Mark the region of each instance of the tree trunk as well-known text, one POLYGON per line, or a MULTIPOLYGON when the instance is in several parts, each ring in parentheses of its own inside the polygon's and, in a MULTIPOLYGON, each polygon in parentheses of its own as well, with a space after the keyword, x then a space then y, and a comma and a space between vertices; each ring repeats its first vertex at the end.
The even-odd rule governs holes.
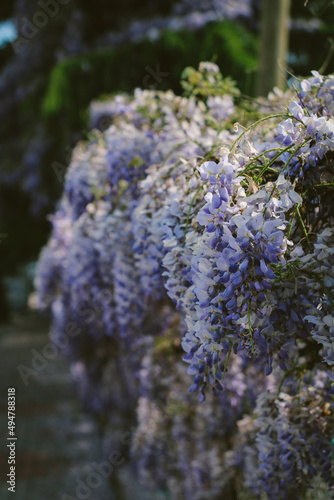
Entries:
POLYGON ((290 4, 290 0, 262 0, 261 30, 260 33, 260 50, 258 80, 257 91, 258 95, 266 96, 271 89, 276 86, 283 89, 286 81, 286 61, 288 46, 288 27, 290 4))

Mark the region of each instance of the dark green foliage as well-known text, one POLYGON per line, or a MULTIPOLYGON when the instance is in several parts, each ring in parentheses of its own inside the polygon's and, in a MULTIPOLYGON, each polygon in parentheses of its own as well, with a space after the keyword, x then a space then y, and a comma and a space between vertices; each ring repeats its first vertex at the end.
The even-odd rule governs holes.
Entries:
POLYGON ((185 66, 191 65, 197 67, 201 60, 214 60, 221 68, 224 76, 232 75, 241 90, 251 94, 254 73, 256 68, 256 38, 250 31, 232 22, 223 21, 218 23, 212 23, 198 32, 185 31, 175 32, 166 30, 158 41, 145 40, 138 43, 136 47, 128 44, 117 48, 102 50, 62 61, 52 70, 42 107, 43 115, 49 118, 62 115, 63 124, 67 122, 70 127, 84 127, 84 118, 83 111, 92 99, 102 93, 120 91, 130 91, 135 87, 149 88, 152 86, 160 90, 171 88, 177 92, 181 92, 180 83, 180 76, 185 66), (164 75, 155 81, 146 68, 156 71, 158 67, 164 75))

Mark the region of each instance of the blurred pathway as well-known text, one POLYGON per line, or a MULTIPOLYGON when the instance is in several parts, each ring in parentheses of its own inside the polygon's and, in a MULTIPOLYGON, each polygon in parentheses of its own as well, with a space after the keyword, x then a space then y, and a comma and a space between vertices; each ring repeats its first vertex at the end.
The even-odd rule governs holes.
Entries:
POLYGON ((0 500, 14 499, 19 500, 110 500, 116 497, 111 494, 106 480, 101 480, 99 486, 88 490, 83 487, 80 494, 76 490, 80 479, 86 485, 93 461, 100 463, 102 459, 102 448, 100 439, 93 419, 81 412, 71 380, 68 363, 59 355, 42 369, 37 376, 28 376, 26 386, 17 368, 20 364, 30 368, 34 354, 31 349, 42 352, 43 347, 49 343, 47 322, 33 313, 14 319, 10 325, 0 329, 0 500), (8 458, 7 393, 9 387, 16 388, 16 488, 14 494, 8 490, 7 477, 9 470, 8 458))

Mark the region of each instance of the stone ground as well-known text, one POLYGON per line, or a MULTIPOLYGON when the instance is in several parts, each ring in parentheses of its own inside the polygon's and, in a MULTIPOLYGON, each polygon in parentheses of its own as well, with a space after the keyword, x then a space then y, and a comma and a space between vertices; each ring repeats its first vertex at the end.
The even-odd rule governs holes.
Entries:
POLYGON ((88 482, 92 470, 92 462, 101 463, 103 459, 103 444, 94 420, 81 411, 71 379, 69 364, 60 354, 53 360, 48 361, 45 367, 36 375, 29 376, 25 385, 18 369, 19 364, 32 368, 33 348, 39 353, 48 342, 48 322, 33 312, 22 316, 14 317, 9 324, 0 329, 0 500, 14 499, 20 500, 154 500, 161 496, 152 496, 141 488, 135 479, 127 462, 119 468, 117 481, 113 478, 112 483, 123 483, 116 488, 110 486, 108 479, 96 478, 88 482), (9 387, 16 388, 16 493, 8 491, 7 476, 9 469, 8 461, 7 392, 9 387))

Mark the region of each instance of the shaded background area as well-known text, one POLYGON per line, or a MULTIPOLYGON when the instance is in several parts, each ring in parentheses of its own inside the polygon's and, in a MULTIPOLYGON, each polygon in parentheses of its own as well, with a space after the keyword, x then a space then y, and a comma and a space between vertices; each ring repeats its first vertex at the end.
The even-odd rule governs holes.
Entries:
MULTIPOLYGON (((8 375, 1 377, 0 420, 0 440, 1 446, 0 457, 1 471, 8 471, 7 424, 7 391, 9 382, 16 390, 16 458, 17 481, 15 495, 18 500, 30 499, 41 500, 48 498, 58 498, 58 491, 73 493, 76 476, 84 480, 89 469, 90 453, 93 460, 99 460, 101 455, 101 444, 93 420, 88 416, 81 413, 74 397, 68 363, 59 357, 55 360, 47 363, 46 367, 35 376, 21 378, 17 366, 28 366, 32 356, 32 348, 40 352, 48 341, 48 325, 46 321, 42 322, 37 316, 30 315, 23 318, 16 318, 11 325, 0 330, 0 357, 2 374, 8 375)), ((13 494, 9 489, 3 472, 0 481, 0 495, 3 500, 11 498, 13 494)), ((104 488, 100 487, 97 498, 106 500, 108 490, 105 483, 104 488)))
MULTIPOLYGON (((200 60, 216 61, 224 76, 232 75, 243 93, 252 96, 256 93, 261 5, 260 0, 210 0, 202 1, 172 0, 161 2, 129 0, 122 2, 71 0, 59 2, 52 0, 38 1, 18 0, 0 6, 0 20, 13 23, 15 35, 6 42, 2 25, 3 40, 0 50, 0 236, 1 318, 6 319, 5 294, 11 307, 24 308, 33 272, 33 264, 47 238, 50 227, 46 216, 53 211, 62 190, 64 175, 71 156, 71 149, 78 140, 85 138, 88 128, 88 108, 91 100, 120 91, 131 92, 135 87, 165 89, 170 88, 180 93, 180 74, 185 66, 197 66, 200 60)), ((307 76, 312 69, 319 69, 326 62, 326 72, 334 71, 334 64, 331 58, 331 36, 334 26, 334 13, 333 2, 326 0, 292 2, 288 62, 291 74, 307 76)), ((104 129, 108 123, 104 120, 98 126, 104 129)))
POLYGON ((48 320, 44 320, 36 313, 13 316, 10 325, 0 328, 0 428, 0 469, 3 473, 0 478, 0 496, 2 500, 13 498, 13 493, 9 491, 6 476, 8 469, 7 391, 9 386, 15 387, 16 405, 15 434, 17 438, 16 445, 16 486, 14 495, 17 500, 78 500, 84 498, 91 500, 164 500, 165 497, 146 491, 139 483, 129 463, 129 446, 122 445, 122 438, 124 431, 131 432, 133 422, 129 420, 124 421, 124 416, 114 412, 112 418, 114 452, 121 450, 122 458, 115 462, 120 465, 107 477, 102 474, 96 480, 96 472, 99 464, 108 459, 104 441, 93 416, 83 413, 77 397, 69 364, 61 355, 42 361, 38 355, 50 349, 48 320))

